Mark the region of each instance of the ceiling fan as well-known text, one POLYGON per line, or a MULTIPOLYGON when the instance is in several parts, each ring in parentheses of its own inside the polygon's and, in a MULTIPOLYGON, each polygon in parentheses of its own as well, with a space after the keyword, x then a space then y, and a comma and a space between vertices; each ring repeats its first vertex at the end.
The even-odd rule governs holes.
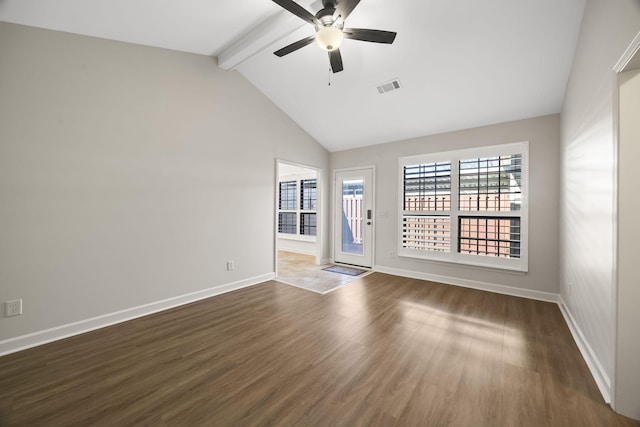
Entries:
POLYGON ((272 0, 277 4, 315 27, 316 34, 300 40, 274 52, 279 58, 310 44, 315 40, 320 47, 328 52, 332 72, 336 73, 343 70, 343 65, 339 47, 344 38, 363 41, 388 44, 393 43, 397 33, 388 31, 367 29, 344 28, 344 22, 361 0, 322 0, 323 8, 314 15, 292 0, 272 0))

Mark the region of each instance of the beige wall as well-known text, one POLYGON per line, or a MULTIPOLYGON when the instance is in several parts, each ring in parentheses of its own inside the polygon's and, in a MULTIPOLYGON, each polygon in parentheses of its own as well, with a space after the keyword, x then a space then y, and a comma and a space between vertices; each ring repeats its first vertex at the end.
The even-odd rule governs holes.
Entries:
POLYGON ((613 68, 640 28, 640 0, 589 0, 586 6, 562 113, 562 150, 561 235, 561 265, 560 290, 567 307, 581 330, 609 388, 613 372, 613 323, 612 319, 613 273, 613 197, 614 185, 613 97, 614 89, 613 68))
POLYGON ((384 144, 340 152, 331 152, 331 169, 370 165, 376 165, 376 237, 375 266, 448 277, 454 282, 475 281, 549 293, 558 293, 558 205, 560 120, 558 114, 543 117, 384 144), (396 255, 398 248, 398 157, 522 141, 530 141, 530 196, 529 227, 530 231, 529 256, 529 272, 525 274, 496 270, 391 256, 392 251, 396 255))
POLYGON ((328 169, 328 152, 237 73, 219 70, 213 58, 8 24, 0 23, 0 268, 0 301, 24 298, 24 316, 0 319, 0 340, 274 272, 275 158, 328 169), (227 272, 225 260, 235 260, 235 271, 227 272))

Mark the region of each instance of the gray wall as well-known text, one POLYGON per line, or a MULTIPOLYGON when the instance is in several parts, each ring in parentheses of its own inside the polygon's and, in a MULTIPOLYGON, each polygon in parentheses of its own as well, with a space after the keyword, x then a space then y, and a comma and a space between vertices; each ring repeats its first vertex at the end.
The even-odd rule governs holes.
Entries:
POLYGON ((613 97, 614 89, 613 68, 640 28, 640 0, 589 0, 586 6, 562 113, 562 161, 561 226, 561 270, 560 289, 563 299, 609 379, 613 376, 613 323, 612 316, 613 280, 613 197, 614 185, 613 97))
POLYGON ((543 117, 384 144, 340 152, 331 153, 331 169, 370 165, 376 165, 376 231, 375 266, 386 267, 449 277, 455 280, 470 280, 531 290, 558 293, 558 239, 559 155, 560 119, 558 114, 543 117), (529 255, 529 272, 525 274, 405 258, 391 257, 391 252, 397 253, 398 243, 398 157, 515 142, 530 141, 530 197, 529 226, 530 232, 529 255))
POLYGON ((2 23, 0 27, 0 301, 24 298, 24 316, 0 319, 0 340, 160 300, 274 272, 275 158, 283 159, 328 170, 329 153, 238 74, 219 70, 213 58, 2 23), (225 261, 234 259, 236 271, 226 272, 225 261))

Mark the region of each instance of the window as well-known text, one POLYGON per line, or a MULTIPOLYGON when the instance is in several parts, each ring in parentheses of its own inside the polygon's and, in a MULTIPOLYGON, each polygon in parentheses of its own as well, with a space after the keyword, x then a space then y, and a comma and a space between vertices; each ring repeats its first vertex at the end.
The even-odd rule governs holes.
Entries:
POLYGON ((434 162, 422 164, 405 165, 403 169, 403 220, 402 224, 403 246, 410 249, 438 252, 450 252, 450 217, 448 213, 451 207, 451 162, 434 162))
POLYGON ((300 179, 296 178, 279 182, 278 201, 278 232, 290 238, 299 238, 302 236, 315 239, 317 227, 316 222, 317 196, 317 179, 300 179))
POLYGON ((527 202, 528 142, 487 147, 400 158, 400 233, 398 254, 402 256, 526 271, 528 267, 527 250, 527 202))
POLYGON ((301 213, 300 218, 300 235, 316 236, 316 213, 301 213))
POLYGON ((297 181, 286 181, 279 183, 279 210, 296 210, 296 195, 297 181))
POLYGON ((317 183, 316 179, 307 179, 305 180, 301 180, 301 188, 300 209, 305 210, 315 210, 317 202, 317 183))
POLYGON ((316 236, 316 215, 315 211, 317 206, 317 179, 305 179, 300 181, 301 185, 300 196, 300 229, 299 231, 301 235, 312 236, 316 236))
POLYGON ((278 232, 288 234, 296 234, 297 226, 296 200, 297 188, 297 181, 285 181, 279 183, 279 203, 278 226, 278 232), (285 211, 294 211, 292 212, 283 212, 285 211))
POLYGON ((280 212, 279 215, 278 228, 278 232, 281 233, 292 234, 296 234, 296 213, 288 212, 280 212))

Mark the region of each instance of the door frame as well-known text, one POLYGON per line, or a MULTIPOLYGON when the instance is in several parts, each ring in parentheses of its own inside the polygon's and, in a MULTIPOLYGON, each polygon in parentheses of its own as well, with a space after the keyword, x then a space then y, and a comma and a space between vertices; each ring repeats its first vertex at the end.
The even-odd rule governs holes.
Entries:
POLYGON ((608 390, 606 384, 601 385, 596 375, 596 382, 605 400, 609 402, 613 410, 617 412, 616 387, 618 348, 618 309, 619 265, 618 261, 619 251, 619 225, 618 221, 619 209, 619 172, 620 130, 620 74, 633 68, 631 64, 632 60, 637 59, 640 54, 640 33, 637 33, 614 67, 613 72, 613 144, 614 150, 613 181, 613 240, 612 297, 611 305, 612 309, 612 335, 611 339, 612 351, 612 371, 608 390))
POLYGON ((326 241, 324 237, 324 219, 323 210, 324 206, 323 199, 324 190, 323 183, 323 171, 321 168, 277 158, 275 160, 275 178, 274 201, 273 209, 274 215, 274 227, 273 231, 274 239, 274 267, 275 277, 278 277, 278 253, 279 247, 278 240, 278 208, 279 190, 280 164, 286 164, 292 166, 313 170, 316 172, 317 187, 316 188, 316 233, 315 256, 315 264, 320 265, 324 264, 323 254, 326 241))
POLYGON ((371 244, 371 267, 362 267, 366 269, 373 270, 375 266, 376 228, 377 224, 376 215, 377 217, 376 198, 376 169, 375 165, 364 165, 355 167, 332 169, 332 180, 331 199, 330 203, 331 209, 331 262, 336 263, 335 257, 336 239, 336 222, 337 208, 336 203, 337 193, 337 173, 365 170, 371 170, 372 179, 370 184, 371 202, 373 213, 372 217, 371 244))

